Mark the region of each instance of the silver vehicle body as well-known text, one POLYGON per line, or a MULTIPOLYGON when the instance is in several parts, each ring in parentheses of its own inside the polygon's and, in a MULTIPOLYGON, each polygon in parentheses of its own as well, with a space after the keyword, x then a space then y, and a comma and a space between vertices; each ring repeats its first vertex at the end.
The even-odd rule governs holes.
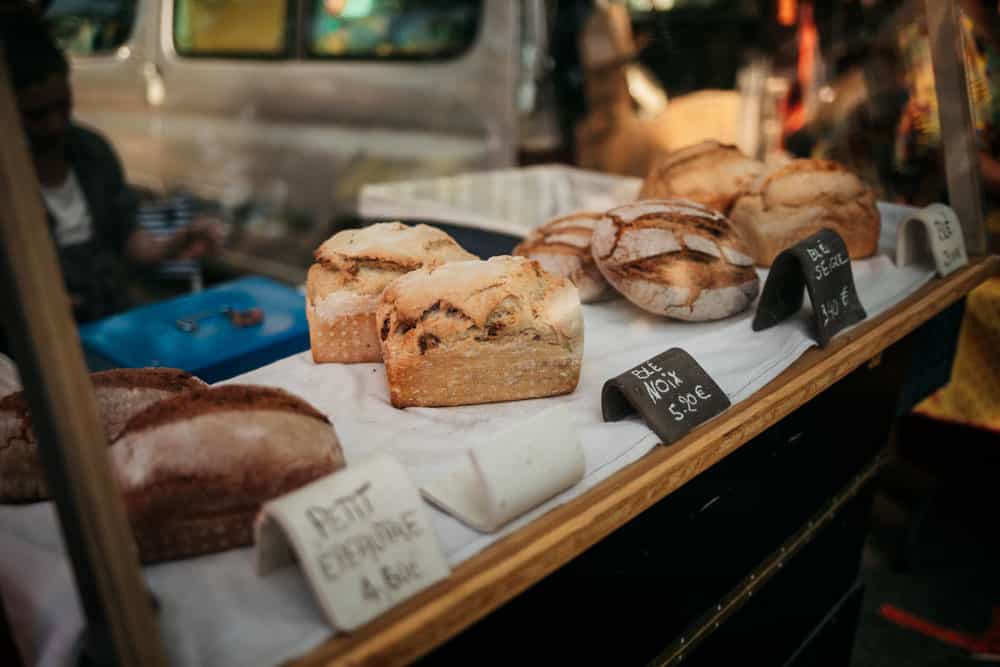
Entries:
MULTIPOLYGON (((461 56, 442 61, 309 60, 299 53, 280 60, 180 56, 173 40, 174 0, 141 0, 129 40, 110 54, 72 58, 76 118, 104 133, 117 148, 131 182, 160 192, 181 188, 231 209, 248 203, 265 218, 285 220, 272 229, 273 236, 291 235, 281 226, 297 216, 300 227, 293 244, 309 249, 330 231, 331 220, 351 211, 362 184, 432 176, 513 165, 518 143, 518 99, 523 83, 522 20, 540 16, 541 1, 484 0, 476 40, 461 56)), ((266 221, 256 232, 268 236, 266 221)))

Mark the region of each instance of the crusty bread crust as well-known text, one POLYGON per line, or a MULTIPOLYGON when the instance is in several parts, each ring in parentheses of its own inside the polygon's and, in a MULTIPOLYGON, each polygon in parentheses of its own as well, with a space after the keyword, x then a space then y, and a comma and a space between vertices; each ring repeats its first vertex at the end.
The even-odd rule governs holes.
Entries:
POLYGON ((640 190, 638 199, 665 199, 678 198, 693 201, 726 214, 735 200, 764 170, 763 164, 746 156, 735 146, 708 140, 663 155, 655 161, 640 190))
POLYGON ((631 301, 645 310, 679 319, 700 321, 728 317, 747 308, 758 293, 759 283, 747 246, 722 214, 695 203, 682 200, 647 200, 611 209, 599 223, 593 235, 592 248, 597 265, 610 283, 631 301))
POLYGON ((381 263, 399 270, 415 269, 432 259, 446 261, 474 258, 471 254, 462 249, 454 239, 444 231, 428 225, 420 224, 411 226, 396 222, 370 224, 366 227, 341 231, 322 244, 315 252, 315 257, 318 262, 340 268, 368 263, 381 263))
POLYGON ((575 284, 579 292, 581 303, 592 303, 613 297, 616 294, 595 265, 590 248, 591 238, 595 224, 604 214, 591 212, 581 212, 556 218, 533 230, 529 236, 514 248, 512 255, 527 257, 536 260, 545 271, 568 279, 575 284))
POLYGON ((498 343, 484 343, 480 354, 467 356, 441 349, 431 350, 424 355, 402 354, 385 364, 392 405, 398 408, 421 406, 457 406, 520 400, 572 393, 578 384, 581 366, 581 355, 570 353, 564 348, 541 344, 528 338, 498 343))
MULTIPOLYGON (((183 370, 170 368, 123 368, 94 372, 89 375, 95 389, 106 388, 142 388, 158 390, 172 394, 204 388, 208 386, 202 380, 183 370)), ((30 426, 30 417, 26 395, 21 390, 0 398, 0 411, 9 410, 22 414, 30 426)))
POLYGON ((316 314, 314 307, 308 306, 307 311, 312 359, 317 363, 349 363, 382 362, 382 357, 377 332, 375 312, 344 315, 332 320, 326 319, 316 314))
MULTIPOLYGON (((142 369, 115 369, 91 374, 103 426, 109 443, 119 435, 126 422, 134 415, 152 404, 180 393, 206 388, 207 384, 183 370, 164 368, 146 368, 142 369)), ((38 451, 26 398, 21 391, 0 399, 0 502, 32 502, 48 499, 48 494, 44 472, 38 451)))
POLYGON ((201 380, 185 371, 173 368, 124 368, 96 372, 90 375, 93 386, 100 388, 108 387, 145 388, 156 389, 172 393, 177 393, 204 388, 206 384, 201 380))
POLYGON ((582 314, 577 290, 568 280, 546 273, 531 259, 505 256, 483 261, 457 262, 421 269, 401 277, 383 292, 378 313, 379 331, 392 403, 397 407, 459 405, 513 400, 572 392, 578 383, 583 346, 582 314))
POLYGON ((351 363, 382 361, 375 323, 376 298, 393 279, 422 266, 476 258, 463 249, 444 231, 425 225, 408 226, 395 222, 380 223, 363 228, 342 231, 321 245, 315 252, 317 262, 310 268, 307 278, 307 315, 313 359, 316 363, 328 362, 351 363))
POLYGON ((127 424, 119 437, 172 422, 187 420, 200 415, 216 412, 248 412, 260 410, 285 411, 329 423, 328 418, 305 401, 282 389, 255 385, 243 385, 234 384, 206 388, 199 391, 186 393, 158 402, 134 416, 127 424))
POLYGON ((793 161, 763 174, 734 204, 731 215, 732 222, 747 241, 757 264, 769 267, 780 252, 825 228, 833 229, 842 237, 853 260, 868 257, 876 253, 880 234, 880 219, 874 191, 844 166, 832 161, 810 159, 793 161))
POLYGON ((145 565, 220 552, 253 544, 253 522, 260 507, 253 506, 243 510, 203 517, 188 518, 181 520, 147 524, 133 524, 132 529, 140 561, 145 565))
POLYGON ((6 445, 0 452, 0 502, 9 503, 28 503, 49 499, 44 470, 41 463, 34 437, 29 431, 26 436, 23 431, 19 434, 7 434, 6 445))

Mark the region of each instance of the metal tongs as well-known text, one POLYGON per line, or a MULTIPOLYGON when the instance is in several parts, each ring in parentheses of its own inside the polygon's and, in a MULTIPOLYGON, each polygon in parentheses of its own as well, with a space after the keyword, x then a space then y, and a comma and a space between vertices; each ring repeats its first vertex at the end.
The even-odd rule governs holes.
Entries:
POLYGON ((199 330, 201 321, 221 315, 226 317, 234 327, 243 328, 260 324, 264 319, 264 312, 259 306, 246 309, 238 309, 231 306, 224 306, 217 311, 204 311, 182 318, 175 319, 175 326, 181 331, 191 334, 199 330))

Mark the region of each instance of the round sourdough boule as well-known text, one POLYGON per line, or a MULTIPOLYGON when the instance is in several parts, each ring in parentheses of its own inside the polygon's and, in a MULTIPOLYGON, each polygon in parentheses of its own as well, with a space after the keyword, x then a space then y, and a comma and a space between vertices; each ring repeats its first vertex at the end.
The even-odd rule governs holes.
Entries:
POLYGON ((535 229, 512 251, 513 255, 524 256, 537 261, 543 270, 568 279, 576 285, 581 302, 590 303, 610 298, 616 294, 595 265, 590 248, 591 238, 594 226, 603 214, 590 212, 581 212, 556 218, 535 229))
POLYGON ((877 251, 880 232, 880 219, 874 191, 845 166, 828 160, 800 159, 777 166, 759 177, 748 191, 738 198, 730 212, 730 219, 749 245, 756 264, 769 267, 779 253, 825 228, 834 229, 844 240, 851 258, 858 259, 873 255, 877 251))
MULTIPOLYGON (((93 373, 90 377, 95 391, 99 412, 108 442, 113 440, 132 416, 158 401, 186 392, 208 387, 203 381, 182 370, 167 368, 143 368, 139 369, 117 369, 93 373)), ((13 502, 29 502, 49 499, 43 467, 38 454, 36 438, 31 428, 32 423, 26 398, 21 391, 0 399, 0 501, 13 502)))
POLYGON ((592 249, 596 263, 610 284, 636 305, 650 312, 678 319, 696 321, 721 319, 748 309, 758 292, 759 281, 746 245, 723 215, 698 204, 682 200, 645 200, 609 210, 596 226, 592 241, 592 249))
POLYGON ((708 140, 663 155, 656 160, 642 185, 638 199, 684 199, 698 203, 726 214, 735 200, 764 170, 763 164, 744 155, 737 147, 708 140))
POLYGON ((344 467, 344 458, 335 430, 325 416, 303 400, 281 389, 237 384, 210 388, 159 402, 132 418, 109 450, 142 561, 148 563, 211 553, 251 544, 254 518, 263 503, 344 467))
POLYGON ((382 361, 374 315, 379 295, 386 285, 399 276, 423 266, 458 260, 476 259, 475 255, 467 252, 447 233, 434 227, 422 224, 411 226, 396 222, 385 222, 339 232, 319 246, 315 252, 316 263, 312 265, 307 276, 306 308, 312 356, 315 362, 359 363, 382 361))

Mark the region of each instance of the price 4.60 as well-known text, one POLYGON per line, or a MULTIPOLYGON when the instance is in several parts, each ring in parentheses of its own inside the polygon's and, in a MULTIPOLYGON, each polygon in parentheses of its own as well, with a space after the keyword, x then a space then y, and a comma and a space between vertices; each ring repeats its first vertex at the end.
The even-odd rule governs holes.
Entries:
POLYGON ((417 562, 398 562, 392 565, 382 566, 378 571, 378 576, 375 584, 366 576, 361 576, 361 590, 362 598, 369 601, 381 601, 384 596, 391 600, 400 589, 411 584, 422 577, 417 562))
POLYGON ((671 402, 668 409, 675 421, 682 421, 687 414, 692 414, 697 412, 699 403, 710 399, 712 395, 707 393, 699 383, 692 391, 679 395, 674 402, 671 402))

